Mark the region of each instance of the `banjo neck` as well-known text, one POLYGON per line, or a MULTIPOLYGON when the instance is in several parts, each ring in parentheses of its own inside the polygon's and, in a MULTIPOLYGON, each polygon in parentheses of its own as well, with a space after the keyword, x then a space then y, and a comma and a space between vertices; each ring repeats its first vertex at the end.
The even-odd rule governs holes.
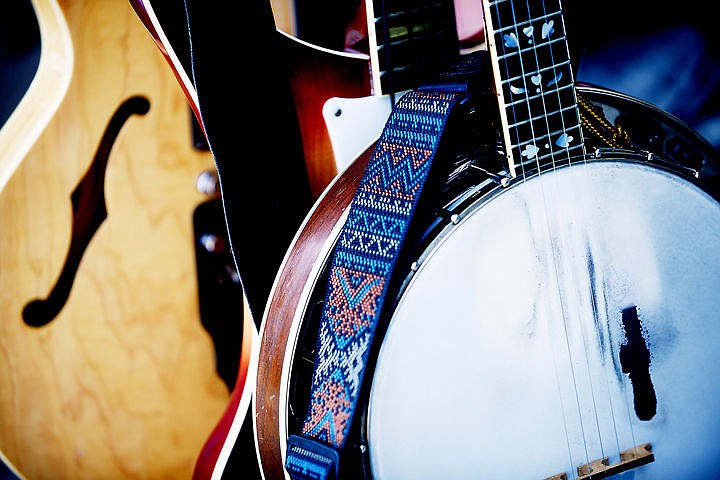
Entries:
POLYGON ((498 98, 502 132, 506 146, 508 166, 512 176, 523 173, 525 165, 539 167, 546 164, 561 165, 569 163, 570 157, 584 153, 584 144, 571 64, 560 0, 515 1, 511 0, 495 0, 484 3, 486 38, 492 64, 495 91, 498 98))

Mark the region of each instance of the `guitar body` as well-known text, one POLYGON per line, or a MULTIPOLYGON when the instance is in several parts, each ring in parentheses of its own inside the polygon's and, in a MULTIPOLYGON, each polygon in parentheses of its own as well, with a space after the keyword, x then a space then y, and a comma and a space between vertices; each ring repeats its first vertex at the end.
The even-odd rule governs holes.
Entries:
MULTIPOLYGON (((720 390, 720 355, 712 346, 720 331, 713 313, 719 306, 715 291, 720 282, 720 257, 715 246, 720 238, 717 155, 709 144, 675 118, 643 102, 596 87, 579 86, 581 94, 630 131, 634 141, 655 156, 624 150, 602 149, 573 166, 531 172, 522 180, 498 182, 505 175, 495 154, 487 154, 475 167, 449 179, 445 191, 410 242, 414 266, 400 273, 402 287, 388 307, 387 331, 371 355, 376 361, 345 457, 351 467, 340 475, 385 478, 582 478, 582 466, 593 462, 593 472, 608 468, 605 475, 632 468, 636 479, 712 476, 717 456, 711 445, 720 432, 713 400, 720 390)), ((364 152, 317 203, 288 253, 262 326, 254 409, 259 455, 265 478, 283 478, 287 436, 299 433, 308 406, 318 324, 332 249, 369 154, 364 152)), ((600 147, 588 131, 587 144, 600 147)), ((493 146, 494 134, 485 138, 493 146)))
MULTIPOLYGON (((317 198, 337 174, 338 170, 323 117, 323 104, 329 97, 338 96, 354 98, 369 95, 368 60, 366 55, 346 55, 313 46, 276 30, 266 53, 276 62, 275 53, 284 60, 282 72, 287 68, 288 84, 299 122, 302 145, 311 196, 317 198)), ((247 415, 255 380, 255 367, 249 364, 251 355, 258 346, 257 326, 250 311, 245 310, 236 381, 230 398, 223 413, 208 436, 198 455, 192 477, 196 480, 238 475, 255 477, 260 475, 257 466, 252 419, 247 415)), ((182 59, 188 56, 184 42, 208 36, 198 32, 205 28, 216 28, 217 19, 212 17, 212 8, 196 7, 190 21, 194 28, 189 32, 184 22, 170 6, 147 0, 131 0, 130 4, 158 48, 198 118, 202 117, 195 81, 182 59), (208 21, 213 21, 211 26, 204 25, 208 21)), ((233 175, 224 176, 226 197, 236 210, 224 212, 233 231, 233 225, 245 224, 248 220, 246 207, 251 203, 238 202, 241 187, 232 181, 233 175)), ((230 241, 240 263, 250 257, 262 258, 255 249, 260 242, 253 241, 243 242, 231 236, 230 241)), ((205 44, 205 51, 194 44, 196 57, 194 61, 212 63, 214 49, 205 44)), ((228 140, 220 123, 214 123, 216 144, 211 144, 211 149, 228 140)), ((220 156, 217 164, 221 173, 235 164, 230 157, 220 156)), ((258 279, 249 274, 243 281, 243 287, 253 286, 257 291, 258 279)), ((283 161, 282 152, 273 151, 270 157, 275 161, 283 161)), ((254 9, 249 17, 259 22, 264 17, 254 9)), ((205 90, 208 110, 213 110, 211 95, 205 90)), ((291 189, 282 193, 290 199, 299 190, 291 189)), ((205 134, 207 116, 203 117, 199 125, 205 134)), ((287 228, 277 219, 273 219, 280 231, 287 228)), ((273 13, 290 14, 282 8, 273 13)), ((292 198, 299 203, 295 207, 301 207, 302 199, 292 198)), ((212 45, 219 40, 214 38, 208 42, 212 45)), ((271 246, 263 245, 267 250, 272 250, 271 246)), ((282 130, 278 124, 272 127, 282 130)))
MULTIPOLYGON (((328 50, 302 42, 279 31, 288 55, 290 83, 296 108, 311 191, 314 199, 318 198, 324 190, 344 167, 335 154, 323 115, 323 107, 328 100, 335 97, 357 99, 371 95, 368 59, 361 55, 345 54, 328 50)), ((343 111, 334 113, 339 116, 343 115, 343 111)))
POLYGON ((113 1, 33 2, 42 32, 42 56, 35 82, 3 130, 3 172, 8 172, 0 196, 0 315, 0 449, 18 472, 29 479, 190 478, 198 453, 229 398, 227 388, 216 373, 212 340, 200 323, 191 212, 206 197, 195 189, 195 178, 204 170, 214 167, 211 154, 193 149, 188 102, 128 3, 113 1))
MULTIPOLYGON (((290 85, 296 106, 311 192, 314 198, 320 197, 338 174, 338 167, 328 131, 323 118, 323 106, 326 100, 334 96, 353 98, 359 98, 369 94, 367 75, 367 60, 357 56, 338 54, 305 44, 278 31, 283 50, 287 52, 288 66, 290 73, 290 85)), ((256 359, 259 345, 257 330, 254 324, 246 322, 244 326, 247 335, 243 334, 243 344, 237 384, 242 386, 234 390, 223 414, 207 440, 198 458, 193 476, 194 480, 209 479, 216 475, 231 479, 234 472, 249 475, 257 471, 257 457, 255 451, 252 418, 248 415, 255 377, 256 365, 249 365, 251 355, 256 359)), ((245 318, 251 318, 248 311, 245 318)))

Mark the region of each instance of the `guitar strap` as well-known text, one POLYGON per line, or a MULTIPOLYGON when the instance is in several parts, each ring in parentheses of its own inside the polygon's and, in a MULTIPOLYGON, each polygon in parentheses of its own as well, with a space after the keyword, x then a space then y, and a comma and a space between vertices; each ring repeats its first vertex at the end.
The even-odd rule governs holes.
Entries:
POLYGON ((310 403, 302 429, 302 435, 290 435, 285 466, 293 480, 338 478, 340 454, 347 438, 358 402, 371 346, 391 277, 450 115, 456 105, 468 97, 470 80, 477 69, 476 62, 472 58, 455 66, 441 82, 408 92, 396 104, 375 147, 370 161, 361 180, 334 250, 319 327, 316 360, 312 379, 310 403))

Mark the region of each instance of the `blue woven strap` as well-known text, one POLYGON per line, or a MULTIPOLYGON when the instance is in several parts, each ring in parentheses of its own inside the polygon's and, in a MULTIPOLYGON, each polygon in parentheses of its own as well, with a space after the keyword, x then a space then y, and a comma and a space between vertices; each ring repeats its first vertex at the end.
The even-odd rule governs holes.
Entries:
POLYGON ((336 246, 330 269, 324 305, 320 321, 316 361, 312 380, 310 404, 302 430, 302 436, 290 436, 285 467, 293 479, 329 479, 337 475, 337 454, 347 439, 358 400, 370 349, 391 275, 452 108, 464 97, 466 86, 460 84, 409 92, 399 100, 388 120, 358 187, 336 246))

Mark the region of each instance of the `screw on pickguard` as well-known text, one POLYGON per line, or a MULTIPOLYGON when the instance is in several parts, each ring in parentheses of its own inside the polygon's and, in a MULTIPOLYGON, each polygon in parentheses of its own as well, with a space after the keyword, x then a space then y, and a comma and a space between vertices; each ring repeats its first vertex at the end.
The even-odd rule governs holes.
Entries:
POLYGON ((25 306, 22 313, 24 322, 29 326, 38 327, 46 325, 58 315, 67 301, 81 260, 87 247, 102 223, 107 217, 104 188, 105 184, 105 174, 111 150, 122 127, 133 114, 145 115, 149 110, 150 104, 146 97, 134 96, 124 101, 117 109, 106 127, 91 165, 71 195, 73 213, 72 236, 68 252, 63 267, 53 288, 45 299, 34 299, 25 306))

